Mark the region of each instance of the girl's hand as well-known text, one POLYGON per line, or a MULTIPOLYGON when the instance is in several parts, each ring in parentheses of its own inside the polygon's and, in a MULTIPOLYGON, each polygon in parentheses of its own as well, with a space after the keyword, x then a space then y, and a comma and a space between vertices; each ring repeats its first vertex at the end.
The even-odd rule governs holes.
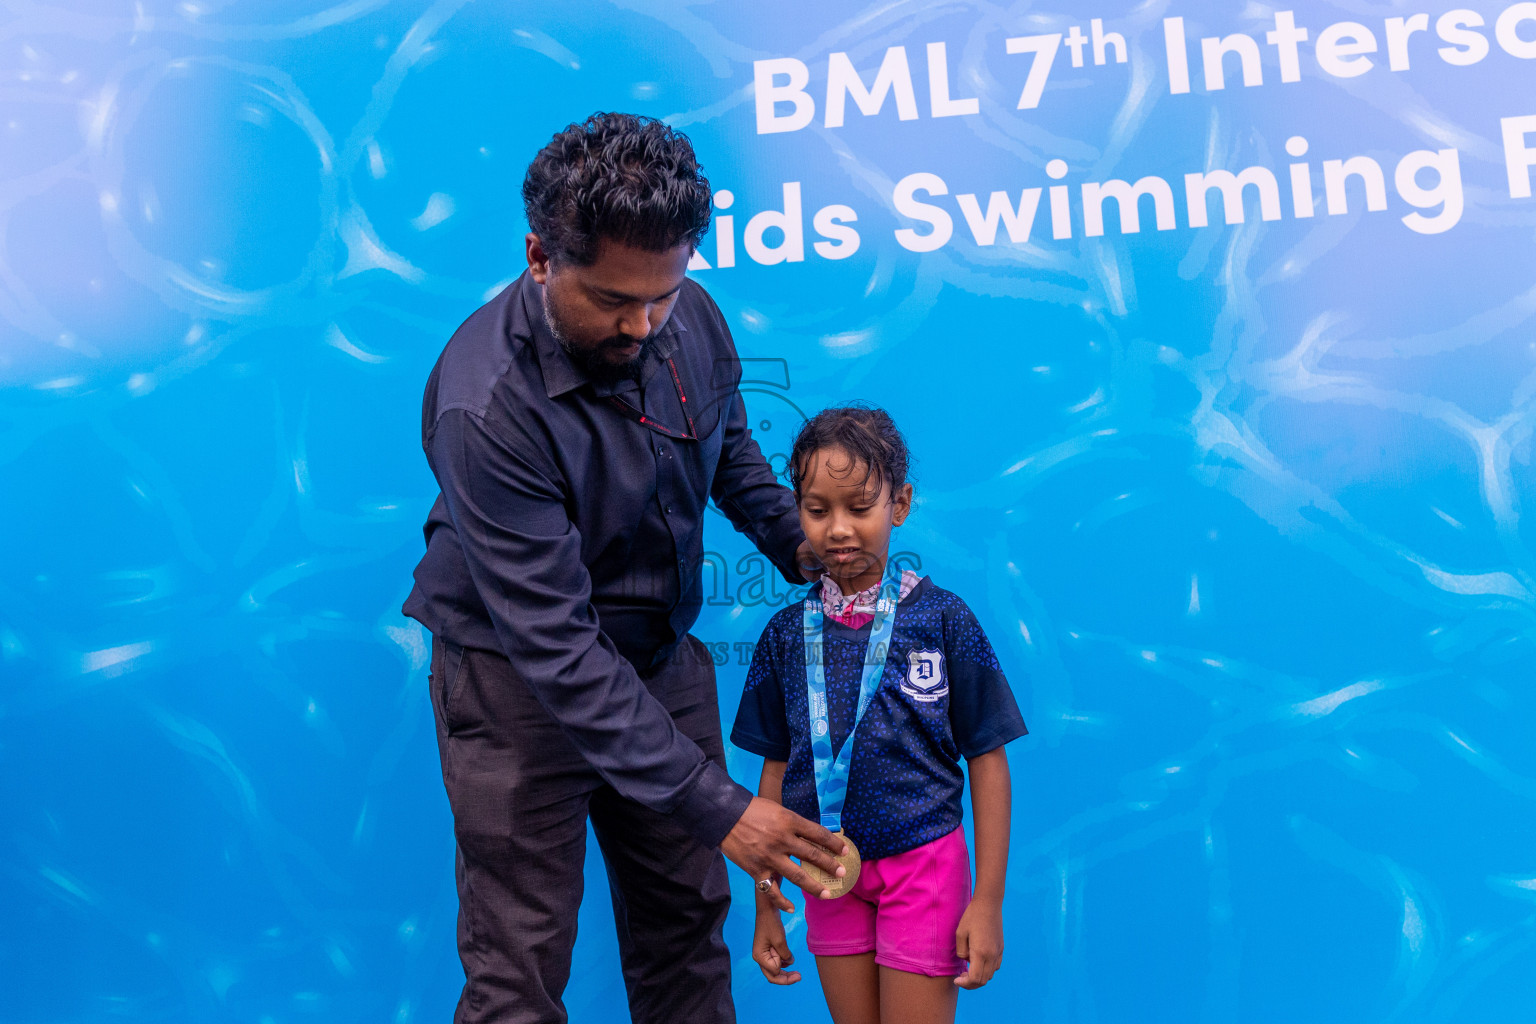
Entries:
POLYGON ((759 904, 753 940, 753 958, 769 982, 778 985, 791 985, 802 979, 799 972, 785 970, 795 959, 788 946, 786 934, 777 910, 759 904))
POLYGON ((986 984, 1000 965, 1003 951, 1003 929, 1000 903, 972 899, 962 917, 956 931, 956 955, 969 961, 969 970, 955 978, 955 985, 965 989, 977 989, 986 984))

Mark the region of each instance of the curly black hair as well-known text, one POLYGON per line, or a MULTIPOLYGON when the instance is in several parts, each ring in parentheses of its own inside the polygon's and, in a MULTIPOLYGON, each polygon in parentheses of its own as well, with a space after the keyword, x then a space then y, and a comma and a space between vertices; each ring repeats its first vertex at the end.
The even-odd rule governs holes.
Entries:
POLYGON ((553 262, 589 266, 595 261, 600 240, 609 239, 653 252, 663 252, 686 242, 695 248, 709 227, 712 194, 687 137, 658 120, 630 114, 598 112, 556 134, 529 165, 522 190, 528 224, 553 262))
POLYGON ((789 477, 798 502, 812 456, 818 451, 838 447, 851 456, 855 464, 866 466, 867 473, 882 485, 888 485, 891 496, 907 482, 911 459, 905 440, 886 411, 877 407, 855 405, 825 409, 803 424, 792 446, 789 462, 789 477))

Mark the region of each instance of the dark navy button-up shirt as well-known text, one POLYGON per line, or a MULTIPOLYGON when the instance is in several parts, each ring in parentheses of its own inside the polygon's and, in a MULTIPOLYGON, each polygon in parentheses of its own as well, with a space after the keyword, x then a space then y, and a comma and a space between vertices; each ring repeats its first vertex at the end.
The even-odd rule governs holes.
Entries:
POLYGON ((441 491, 424 528, 428 545, 404 611, 446 642, 503 651, 593 767, 623 795, 675 817, 701 840, 717 845, 743 812, 751 796, 680 733, 640 676, 669 656, 700 611, 703 516, 709 498, 794 582, 802 582, 794 557, 802 538, 792 493, 778 483, 752 437, 738 387, 741 369, 724 318, 702 287, 686 279, 667 323, 650 344, 639 378, 607 386, 589 380, 554 339, 544 318, 542 290, 526 273, 469 318, 452 337, 428 380, 423 408, 423 444, 441 491))

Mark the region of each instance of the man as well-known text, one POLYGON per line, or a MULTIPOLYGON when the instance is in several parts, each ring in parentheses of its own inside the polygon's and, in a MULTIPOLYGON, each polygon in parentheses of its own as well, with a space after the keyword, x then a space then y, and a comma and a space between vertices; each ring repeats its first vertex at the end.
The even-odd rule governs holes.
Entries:
POLYGON ((638 1022, 732 1022, 729 959, 720 934, 730 897, 722 852, 770 889, 776 876, 814 886, 790 854, 841 873, 825 848, 843 849, 826 830, 740 788, 725 771, 713 667, 704 647, 687 633, 701 606, 702 513, 709 498, 794 582, 813 570, 789 491, 777 484, 746 424, 735 351, 721 313, 685 269, 709 222, 711 193, 686 138, 654 120, 599 113, 555 136, 530 165, 522 190, 529 223, 526 273, 461 325, 430 375, 424 403, 423 442, 441 491, 426 523, 427 549, 405 610, 433 632, 431 688, 444 779, 454 817, 460 906, 458 944, 467 977, 455 1021, 563 1022, 589 815, 606 862, 632 1019, 638 1022))

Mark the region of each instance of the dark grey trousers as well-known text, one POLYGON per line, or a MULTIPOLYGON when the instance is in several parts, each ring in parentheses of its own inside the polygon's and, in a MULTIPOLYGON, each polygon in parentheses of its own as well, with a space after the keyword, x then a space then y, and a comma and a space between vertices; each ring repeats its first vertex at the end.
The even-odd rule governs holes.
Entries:
MULTIPOLYGON (((563 1024, 568 1018, 561 998, 569 978, 583 878, 588 818, 600 845, 607 871, 631 1016, 635 1024, 733 1024, 735 1017, 730 994, 730 959, 721 934, 730 902, 726 868, 719 850, 705 847, 664 816, 618 795, 580 756, 505 656, 433 640, 430 683, 443 775, 455 822, 459 950, 466 977, 454 1024, 563 1024)), ((702 644, 688 636, 669 659, 643 680, 685 734, 722 766, 724 758, 713 666, 702 644)))

